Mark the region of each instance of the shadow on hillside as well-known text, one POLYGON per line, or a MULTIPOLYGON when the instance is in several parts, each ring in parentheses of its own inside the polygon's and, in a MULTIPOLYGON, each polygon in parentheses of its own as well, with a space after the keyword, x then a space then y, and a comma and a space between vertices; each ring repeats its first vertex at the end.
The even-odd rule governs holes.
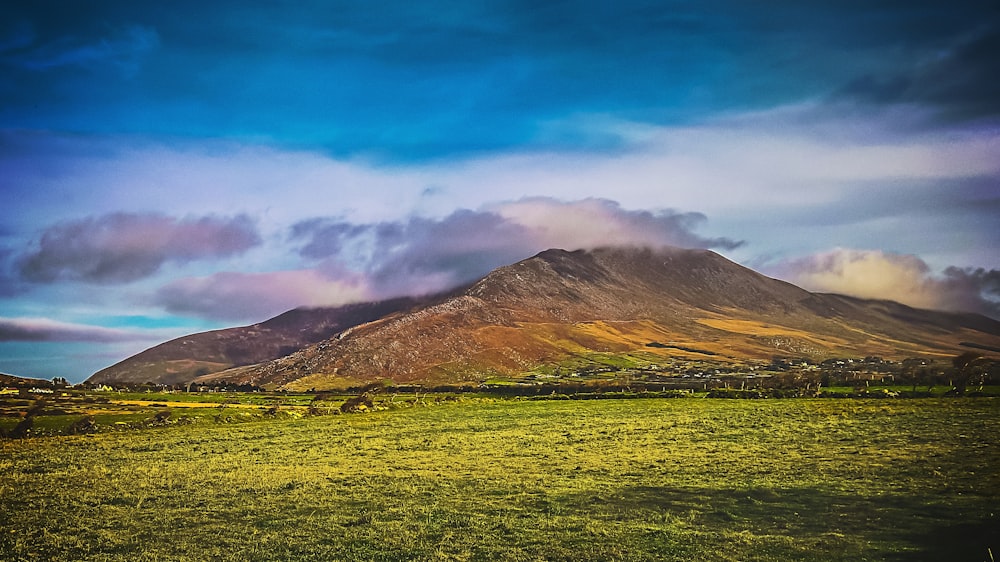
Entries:
POLYGON ((745 530, 762 535, 779 535, 816 541, 817 547, 824 544, 835 550, 838 542, 866 545, 865 555, 884 560, 967 560, 977 562, 989 559, 988 548, 992 549, 993 557, 1000 556, 1000 512, 990 505, 993 499, 972 494, 927 496, 838 494, 818 489, 775 489, 760 487, 716 490, 696 488, 640 487, 623 488, 608 496, 583 493, 564 500, 570 504, 587 510, 603 518, 627 520, 655 516, 680 518, 699 528, 740 532, 745 530))

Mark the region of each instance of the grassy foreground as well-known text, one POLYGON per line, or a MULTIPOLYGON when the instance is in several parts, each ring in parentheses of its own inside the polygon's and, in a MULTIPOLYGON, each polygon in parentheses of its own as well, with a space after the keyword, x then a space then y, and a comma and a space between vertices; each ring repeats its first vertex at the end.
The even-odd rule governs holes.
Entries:
POLYGON ((192 424, 129 432, 0 441, 0 560, 731 560, 990 560, 1000 549, 1000 398, 891 400, 731 400, 475 401, 361 414, 267 421, 232 425, 192 424))

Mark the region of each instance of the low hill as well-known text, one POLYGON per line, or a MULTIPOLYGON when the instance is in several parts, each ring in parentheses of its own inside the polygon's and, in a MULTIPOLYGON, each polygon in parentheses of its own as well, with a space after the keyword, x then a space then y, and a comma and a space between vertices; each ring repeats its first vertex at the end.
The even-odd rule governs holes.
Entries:
POLYGON ((379 302, 354 304, 332 308, 304 308, 291 310, 264 322, 252 325, 192 334, 160 344, 95 373, 86 381, 92 383, 139 383, 152 382, 166 384, 186 383, 199 376, 238 366, 259 363, 286 355, 351 327, 383 317, 391 313, 416 306, 424 301, 411 298, 399 298, 379 302))
POLYGON ((39 379, 21 377, 4 373, 0 373, 0 387, 13 387, 18 388, 39 385, 46 386, 50 385, 50 381, 39 379))
POLYGON ((271 361, 221 372, 200 379, 294 388, 326 388, 387 379, 397 382, 446 383, 483 380, 495 376, 517 376, 541 368, 571 369, 624 356, 665 365, 678 358, 734 362, 768 359, 777 354, 815 358, 876 355, 891 358, 915 356, 952 356, 961 352, 963 342, 996 347, 1000 342, 1000 322, 977 315, 918 310, 892 302, 863 300, 837 295, 811 293, 793 285, 763 276, 707 250, 660 249, 607 249, 573 252, 550 250, 516 264, 500 268, 465 290, 408 312, 397 312, 338 332, 332 337, 271 361))

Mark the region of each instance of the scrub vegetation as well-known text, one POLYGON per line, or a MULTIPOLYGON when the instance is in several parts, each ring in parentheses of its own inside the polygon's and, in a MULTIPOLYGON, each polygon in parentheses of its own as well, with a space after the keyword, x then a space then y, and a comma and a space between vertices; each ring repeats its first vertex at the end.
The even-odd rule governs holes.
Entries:
POLYGON ((453 396, 449 400, 409 398, 390 409, 345 415, 277 416, 250 423, 205 422, 156 426, 141 430, 0 440, 0 558, 7 560, 199 560, 900 560, 923 559, 988 560, 1000 550, 996 507, 1000 502, 1000 398, 725 400, 702 398, 663 400, 532 400, 453 396))

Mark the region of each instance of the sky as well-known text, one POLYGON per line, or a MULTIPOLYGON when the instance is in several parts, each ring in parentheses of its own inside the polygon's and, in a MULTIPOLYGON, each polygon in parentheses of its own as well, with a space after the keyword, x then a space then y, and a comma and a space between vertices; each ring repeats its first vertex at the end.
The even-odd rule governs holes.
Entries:
POLYGON ((187 333, 259 322, 293 307, 334 305, 445 290, 548 248, 576 249, 615 245, 707 248, 768 275, 817 291, 892 299, 917 307, 1000 315, 1000 6, 991 1, 680 1, 276 2, 53 2, 0 2, 0 373, 77 381, 140 350, 187 333))

